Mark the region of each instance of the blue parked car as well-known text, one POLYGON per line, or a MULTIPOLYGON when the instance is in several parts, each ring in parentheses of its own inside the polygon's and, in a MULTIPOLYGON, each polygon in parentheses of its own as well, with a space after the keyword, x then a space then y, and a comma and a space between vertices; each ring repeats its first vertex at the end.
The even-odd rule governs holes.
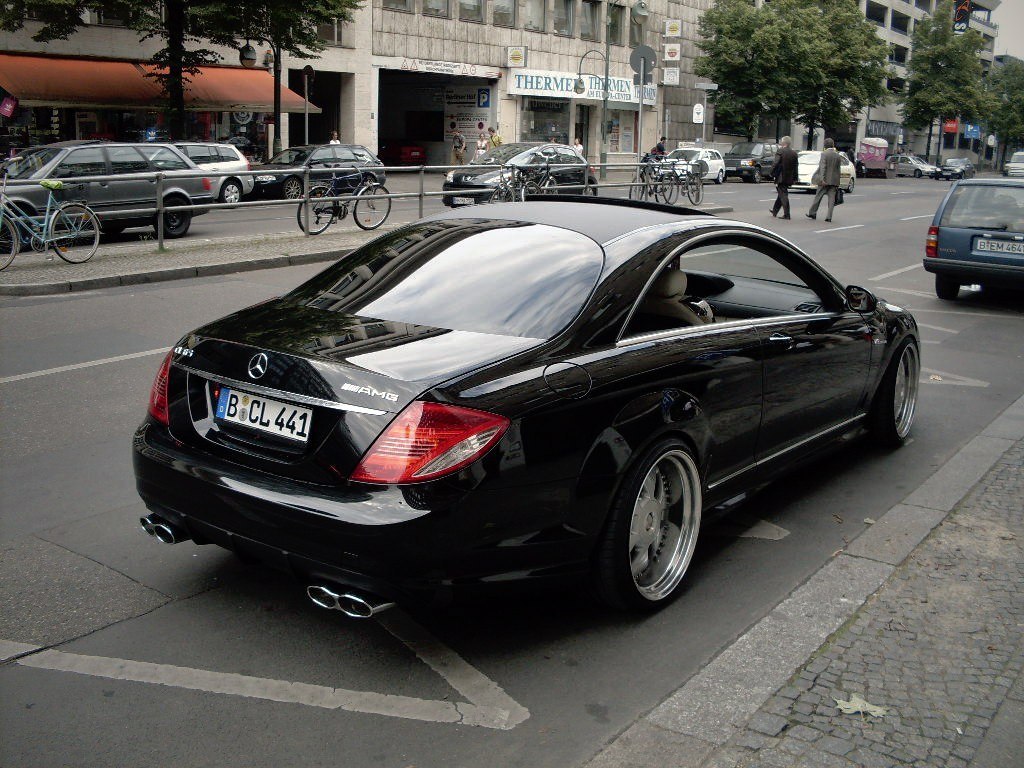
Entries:
POLYGON ((955 300, 962 285, 980 284, 984 287, 1007 288, 1024 288, 1024 180, 1002 179, 975 179, 956 182, 938 208, 928 232, 924 268, 935 275, 935 288, 938 298, 946 300, 955 300))

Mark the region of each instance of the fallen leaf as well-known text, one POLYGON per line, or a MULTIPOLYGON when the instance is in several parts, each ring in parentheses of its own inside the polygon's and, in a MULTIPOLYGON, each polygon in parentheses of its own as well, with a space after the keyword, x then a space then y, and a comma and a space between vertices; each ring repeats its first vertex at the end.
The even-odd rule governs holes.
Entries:
POLYGON ((884 717, 888 712, 887 708, 871 704, 863 699, 858 694, 853 693, 848 701, 833 698, 840 711, 845 714, 856 714, 860 713, 869 715, 875 717, 884 717))

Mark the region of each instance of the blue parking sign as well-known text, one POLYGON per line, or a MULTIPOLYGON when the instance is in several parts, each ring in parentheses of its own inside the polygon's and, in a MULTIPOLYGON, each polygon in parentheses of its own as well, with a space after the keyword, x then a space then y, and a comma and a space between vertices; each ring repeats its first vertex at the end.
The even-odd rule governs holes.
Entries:
POLYGON ((964 137, 970 139, 981 139, 981 132, 980 125, 976 124, 966 123, 964 129, 964 137))
POLYGON ((490 88, 480 88, 477 92, 477 106, 480 108, 489 108, 490 104, 490 88))

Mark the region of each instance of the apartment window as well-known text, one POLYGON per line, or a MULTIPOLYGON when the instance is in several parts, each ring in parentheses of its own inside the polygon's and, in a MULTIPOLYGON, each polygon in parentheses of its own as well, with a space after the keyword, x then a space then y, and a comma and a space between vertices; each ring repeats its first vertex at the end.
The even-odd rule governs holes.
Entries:
POLYGON ((112 14, 101 11, 95 11, 95 21, 96 25, 123 27, 127 26, 126 21, 123 19, 112 14))
POLYGON ((385 9, 397 10, 399 11, 412 12, 413 10, 412 0, 382 0, 382 4, 385 9))
POLYGON ((449 17, 448 0, 423 0, 423 6, 422 13, 425 15, 443 17, 449 17))
POLYGON ((524 23, 524 28, 528 30, 544 31, 545 27, 545 0, 526 0, 525 11, 526 17, 524 23))
POLYGON ((610 43, 618 45, 622 44, 623 37, 624 15, 624 7, 617 5, 608 5, 607 10, 609 15, 608 38, 610 43))
POLYGON ((493 0, 493 24, 497 26, 514 27, 516 22, 516 0, 493 0))
POLYGON ((573 32, 574 14, 575 0, 555 0, 554 5, 554 32, 560 35, 571 36, 573 32))
POLYGON ((332 22, 317 25, 317 33, 319 38, 329 46, 342 46, 347 44, 344 39, 344 22, 335 18, 332 22))
POLYGON ((483 0, 459 0, 459 18, 462 20, 478 22, 483 22, 483 0))
POLYGON ((585 40, 590 40, 595 41, 599 39, 598 33, 600 16, 600 7, 599 3, 592 0, 583 0, 581 7, 580 30, 580 37, 585 40))
POLYGON ((643 26, 630 20, 629 30, 629 42, 630 46, 635 47, 643 44, 643 40, 644 36, 643 31, 643 26))

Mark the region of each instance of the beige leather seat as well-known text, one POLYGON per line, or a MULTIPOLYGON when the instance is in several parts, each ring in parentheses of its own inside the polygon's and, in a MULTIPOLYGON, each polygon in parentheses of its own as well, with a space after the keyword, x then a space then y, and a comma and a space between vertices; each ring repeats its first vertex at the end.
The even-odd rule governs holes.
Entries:
POLYGON ((687 278, 685 273, 677 269, 667 268, 656 278, 640 306, 640 312, 646 315, 653 315, 677 321, 679 325, 701 325, 710 321, 706 318, 702 318, 682 302, 687 286, 687 278))

